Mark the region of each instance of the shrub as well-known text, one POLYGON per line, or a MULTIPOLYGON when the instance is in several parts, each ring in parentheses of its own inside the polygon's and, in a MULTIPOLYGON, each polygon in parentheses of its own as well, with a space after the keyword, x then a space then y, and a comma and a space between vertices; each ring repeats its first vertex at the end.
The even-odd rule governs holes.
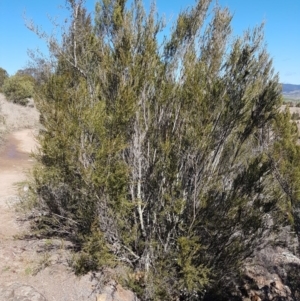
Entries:
POLYGON ((298 192, 300 173, 293 167, 300 154, 300 148, 294 144, 298 129, 290 121, 289 111, 281 115, 281 87, 271 68, 271 61, 262 45, 263 35, 261 26, 249 32, 243 37, 232 40, 230 26, 231 16, 226 9, 216 9, 213 18, 205 30, 202 26, 204 17, 209 11, 210 0, 198 1, 195 7, 180 14, 173 32, 159 45, 158 33, 162 30, 163 23, 152 10, 147 16, 138 0, 130 11, 126 10, 125 1, 111 0, 100 1, 96 7, 96 18, 94 24, 79 1, 68 0, 72 15, 70 31, 65 33, 62 45, 52 40, 49 47, 58 61, 53 70, 38 88, 36 101, 44 128, 39 137, 40 151, 36 156, 38 164, 33 172, 33 180, 30 186, 37 209, 44 213, 37 222, 39 227, 49 235, 62 235, 74 241, 81 252, 73 262, 77 273, 100 269, 106 266, 123 265, 138 277, 127 280, 142 300, 199 300, 202 295, 210 293, 213 301, 239 278, 240 266, 260 244, 262 235, 268 233, 264 220, 276 206, 287 207, 290 201, 300 199, 298 192))
POLYGON ((296 112, 292 113, 291 119, 294 120, 299 120, 300 119, 300 115, 299 112, 296 112))
POLYGON ((7 71, 4 69, 0 67, 0 92, 2 92, 2 87, 5 80, 9 77, 7 71))
POLYGON ((3 91, 5 95, 8 100, 22 105, 26 105, 28 102, 28 98, 32 97, 34 88, 34 79, 31 77, 27 75, 15 75, 6 79, 5 80, 3 86, 3 91))

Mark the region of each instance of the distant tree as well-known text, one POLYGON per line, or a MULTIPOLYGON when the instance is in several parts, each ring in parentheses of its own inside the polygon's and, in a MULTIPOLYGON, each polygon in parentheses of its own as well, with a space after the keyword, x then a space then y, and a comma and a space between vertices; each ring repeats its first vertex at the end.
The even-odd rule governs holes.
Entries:
POLYGON ((0 67, 0 92, 2 92, 2 87, 4 83, 5 79, 7 79, 9 76, 6 70, 0 67))
POLYGON ((35 68, 30 67, 26 67, 28 68, 20 69, 18 70, 15 75, 23 76, 26 75, 31 77, 34 78, 35 76, 36 71, 35 68))
POLYGON ((158 35, 164 27, 163 21, 157 17, 153 6, 147 15, 140 0, 135 0, 131 9, 127 9, 125 0, 105 0, 97 2, 94 24, 80 1, 68 0, 71 17, 70 27, 63 35, 61 43, 49 36, 49 47, 53 59, 51 72, 46 72, 42 84, 38 86, 37 101, 44 127, 39 136, 40 152, 36 154, 38 164, 33 173, 34 180, 30 185, 36 208, 48 213, 41 216, 37 227, 46 234, 61 235, 73 240, 80 250, 75 266, 78 272, 121 265, 130 272, 122 281, 136 291, 142 300, 175 300, 226 299, 224 293, 239 277, 241 263, 253 253, 263 237, 272 231, 263 222, 270 215, 279 222, 291 203, 296 204, 298 182, 297 169, 290 169, 292 163, 289 153, 298 154, 300 148, 293 143, 293 124, 279 112, 281 101, 281 88, 272 68, 272 63, 263 45, 263 26, 247 31, 242 37, 232 38, 230 23, 232 18, 228 10, 215 6, 211 18, 206 22, 211 0, 198 1, 194 7, 181 12, 169 36, 160 45, 158 35), (287 173, 290 183, 286 185, 281 180, 287 173), (282 153, 285 159, 276 161, 282 153))
POLYGON ((34 86, 34 79, 29 75, 25 74, 23 75, 17 74, 15 75, 10 77, 5 80, 3 85, 2 88, 3 92, 8 100, 22 105, 26 105, 28 102, 28 98, 32 97, 33 96, 34 86))
POLYGON ((298 112, 294 112, 291 116, 291 119, 294 120, 299 120, 300 118, 300 114, 298 112))
POLYGON ((35 63, 23 69, 18 70, 16 74, 17 75, 26 76, 32 80, 36 85, 38 85, 44 82, 46 74, 45 76, 45 74, 51 71, 51 68, 48 61, 47 63, 44 59, 40 58, 36 59, 35 63))

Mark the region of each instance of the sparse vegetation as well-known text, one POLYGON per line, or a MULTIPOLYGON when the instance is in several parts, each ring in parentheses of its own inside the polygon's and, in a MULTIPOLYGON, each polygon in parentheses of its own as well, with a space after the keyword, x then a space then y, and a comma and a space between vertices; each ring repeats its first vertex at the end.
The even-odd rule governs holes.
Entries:
POLYGON ((11 102, 7 101, 3 94, 0 94, 0 109, 1 111, 0 116, 2 113, 2 119, 0 118, 0 130, 4 133, 6 132, 23 128, 39 128, 39 113, 36 108, 28 107, 21 106, 11 102))
POLYGON ((33 271, 31 267, 27 267, 25 270, 25 275, 27 275, 28 276, 33 274, 33 271))
POLYGON ((283 97, 283 103, 288 105, 292 107, 297 106, 299 106, 300 104, 300 99, 294 98, 288 98, 284 96, 283 97))
POLYGON ((10 270, 11 268, 9 266, 5 266, 2 270, 1 273, 2 271, 2 273, 10 270))

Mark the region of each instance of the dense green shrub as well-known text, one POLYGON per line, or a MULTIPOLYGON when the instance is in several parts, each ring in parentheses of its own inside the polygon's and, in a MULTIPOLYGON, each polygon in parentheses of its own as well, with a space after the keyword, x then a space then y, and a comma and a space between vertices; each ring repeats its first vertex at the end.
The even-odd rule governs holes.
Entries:
POLYGON ((28 102, 28 98, 32 97, 33 96, 34 88, 34 79, 31 77, 27 75, 15 75, 5 79, 3 86, 2 85, 3 92, 8 100, 22 105, 26 105, 28 102))
POLYGON ((123 265, 134 276, 122 279, 145 300, 197 300, 209 296, 216 301, 239 276, 241 262, 250 256, 270 229, 265 227, 264 218, 270 214, 278 220, 295 204, 298 197, 299 174, 293 164, 299 156, 299 147, 294 144, 297 133, 287 113, 279 113, 281 102, 281 90, 277 75, 273 74, 272 63, 263 45, 262 27, 246 32, 243 37, 232 39, 230 24, 232 18, 227 9, 214 8, 211 21, 203 22, 210 8, 210 0, 198 1, 194 7, 181 13, 169 37, 160 43, 158 36, 163 28, 163 21, 157 18, 153 8, 147 15, 140 0, 135 1, 131 9, 127 9, 124 0, 110 0, 97 2, 94 23, 79 2, 69 0, 73 21, 64 36, 62 44, 51 39, 50 49, 56 60, 55 68, 44 74, 43 80, 38 88, 36 100, 44 127, 39 136, 40 150, 36 155, 37 163, 30 188, 37 208, 43 212, 37 226, 43 234, 64 236, 74 241, 79 250, 78 259, 74 264, 77 272, 123 265), (286 183, 281 180, 285 176, 290 180, 286 183))

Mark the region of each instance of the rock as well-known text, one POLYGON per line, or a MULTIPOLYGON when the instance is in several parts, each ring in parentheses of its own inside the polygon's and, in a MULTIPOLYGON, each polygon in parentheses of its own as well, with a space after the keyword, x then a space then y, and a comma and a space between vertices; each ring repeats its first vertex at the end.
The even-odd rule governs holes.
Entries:
POLYGON ((34 106, 34 100, 31 98, 27 98, 27 107, 34 108, 35 104, 34 106))
POLYGON ((262 300, 266 301, 270 300, 291 301, 296 301, 300 300, 298 297, 300 292, 300 278, 299 274, 300 268, 300 258, 287 249, 285 248, 269 246, 257 252, 256 256, 245 264, 244 269, 241 290, 244 296, 243 301, 250 297, 250 300, 262 300))
POLYGON ((31 286, 18 283, 16 283, 6 286, 0 286, 0 300, 11 301, 47 301, 45 297, 37 291, 31 286))
MULTIPOLYGON (((240 276, 228 290, 226 293, 228 298, 224 300, 247 301, 300 301, 300 254, 299 231, 293 232, 290 226, 285 226, 275 231, 269 232, 269 236, 265 234, 261 243, 254 252, 252 257, 245 260, 240 276)), ((270 229, 274 225, 270 222, 270 229)))
POLYGON ((134 293, 121 287, 121 286, 112 281, 107 285, 105 286, 102 292, 102 293, 97 296, 96 301, 139 301, 139 300, 135 295, 134 293))

